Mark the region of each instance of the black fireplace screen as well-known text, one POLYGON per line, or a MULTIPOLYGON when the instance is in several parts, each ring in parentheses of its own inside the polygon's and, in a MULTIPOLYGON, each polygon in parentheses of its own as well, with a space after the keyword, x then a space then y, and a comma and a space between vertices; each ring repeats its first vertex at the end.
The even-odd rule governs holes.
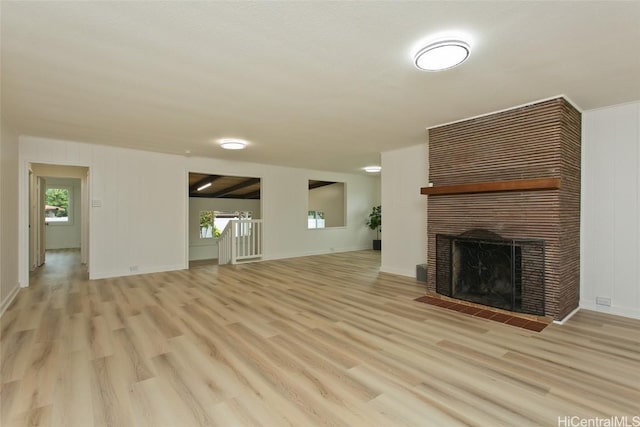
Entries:
POLYGON ((474 230, 459 236, 436 234, 436 291, 440 294, 459 299, 516 312, 538 315, 544 315, 544 240, 504 239, 497 235, 483 230, 474 230))

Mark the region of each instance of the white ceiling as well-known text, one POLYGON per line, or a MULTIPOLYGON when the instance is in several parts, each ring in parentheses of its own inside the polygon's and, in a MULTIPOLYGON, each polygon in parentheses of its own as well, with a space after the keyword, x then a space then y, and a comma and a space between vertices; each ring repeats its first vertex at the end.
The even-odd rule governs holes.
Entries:
POLYGON ((379 163, 379 152, 424 143, 428 127, 563 94, 584 110, 640 99, 640 1, 566 2, 551 1, 529 2, 178 2, 1 2, 2 118, 18 133, 181 154, 190 149, 193 155, 330 170, 353 172, 366 165, 379 163), (465 64, 440 74, 415 70, 408 53, 417 39, 446 30, 461 30, 471 35, 472 55, 465 64), (228 152, 216 147, 216 138, 239 137, 253 142, 247 150, 228 152))

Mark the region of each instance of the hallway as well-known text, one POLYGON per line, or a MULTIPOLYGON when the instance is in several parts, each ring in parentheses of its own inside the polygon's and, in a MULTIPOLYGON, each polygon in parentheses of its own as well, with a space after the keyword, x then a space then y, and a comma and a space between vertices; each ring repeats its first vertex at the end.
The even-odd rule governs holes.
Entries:
POLYGON ((40 287, 50 288, 54 289, 65 284, 69 286, 73 283, 80 284, 84 281, 88 281, 88 273, 87 266, 81 264, 81 258, 80 249, 58 249, 46 251, 45 264, 30 273, 30 288, 34 289, 40 287))

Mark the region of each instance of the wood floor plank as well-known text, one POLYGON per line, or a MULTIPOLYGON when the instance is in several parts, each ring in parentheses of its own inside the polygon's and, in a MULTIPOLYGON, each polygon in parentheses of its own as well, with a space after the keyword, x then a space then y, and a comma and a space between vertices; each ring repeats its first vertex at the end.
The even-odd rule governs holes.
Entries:
POLYGON ((83 314, 75 314, 68 316, 66 316, 61 325, 62 329, 61 335, 59 340, 62 344, 61 348, 64 353, 68 353, 88 349, 90 343, 88 342, 89 336, 88 330, 89 324, 89 319, 83 314))
POLYGON ((68 353, 60 363, 53 400, 51 426, 56 427, 92 427, 94 418, 91 396, 90 361, 86 350, 68 353))
POLYGON ((8 422, 7 426, 14 426, 47 427, 52 425, 52 405, 46 405, 48 406, 38 407, 18 414, 8 422))
POLYGON ((93 409, 93 423, 95 427, 110 427, 114 426, 128 427, 133 426, 132 412, 130 406, 129 391, 130 389, 118 368, 116 358, 112 356, 95 359, 91 362, 91 393, 93 409))
POLYGON ((32 347, 35 338, 35 334, 33 330, 19 331, 6 337, 3 341, 3 345, 0 349, 0 355, 2 362, 0 374, 0 379, 3 384, 22 379, 24 372, 27 368, 32 347))
POLYGON ((146 380, 155 376, 155 372, 151 368, 150 360, 145 356, 141 348, 140 341, 136 341, 134 332, 126 328, 114 331, 112 334, 114 338, 114 355, 118 361, 118 364, 126 375, 128 383, 130 384, 146 380))
POLYGON ((206 426, 211 426, 216 424, 214 421, 215 417, 210 413, 208 409, 215 405, 211 394, 208 390, 206 384, 202 383, 195 373, 182 365, 172 353, 165 353, 152 358, 159 376, 166 379, 172 389, 187 408, 197 425, 206 426))
POLYGON ((149 379, 135 383, 131 386, 132 390, 130 395, 134 424, 136 426, 160 427, 183 426, 195 426, 199 425, 196 420, 191 415, 191 413, 173 389, 162 379, 158 377, 154 377, 149 379))
POLYGON ((168 350, 168 340, 160 331, 149 317, 144 312, 138 315, 129 317, 126 322, 126 328, 131 331, 133 338, 144 357, 151 358, 167 352, 168 350))
POLYGON ((563 325, 551 325, 539 333, 413 301, 425 293, 424 284, 410 278, 379 272, 380 252, 362 251, 224 266, 204 262, 189 270, 89 281, 77 250, 48 251, 46 264, 31 275, 31 287, 22 290, 0 320, 0 424, 5 426, 145 426, 190 427, 211 425, 232 426, 557 426, 559 417, 602 418, 620 416, 640 416, 640 321, 582 310, 563 325))
POLYGON ((33 344, 28 358, 29 362, 20 383, 20 389, 12 411, 13 414, 21 413, 26 414, 38 408, 47 406, 52 404, 54 395, 59 366, 61 365, 64 359, 61 355, 61 349, 59 343, 52 341, 33 344))
POLYGON ((112 333, 105 318, 102 316, 96 316, 88 320, 87 334, 87 340, 89 345, 90 355, 92 359, 105 357, 113 354, 112 333))
POLYGON ((14 407, 14 402, 18 393, 20 386, 20 381, 13 381, 11 382, 3 382, 0 391, 0 425, 4 426, 9 425, 10 419, 12 414, 11 413, 14 407))

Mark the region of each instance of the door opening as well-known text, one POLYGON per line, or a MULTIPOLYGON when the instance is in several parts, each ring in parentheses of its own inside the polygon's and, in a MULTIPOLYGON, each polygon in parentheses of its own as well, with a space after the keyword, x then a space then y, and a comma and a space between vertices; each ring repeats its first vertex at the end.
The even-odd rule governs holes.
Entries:
MULTIPOLYGON (((89 168, 84 167, 31 163, 29 167, 29 270, 34 272, 47 262, 47 252, 59 251, 78 252, 73 258, 82 264, 88 265, 89 259, 88 245, 89 241, 89 168)), ((78 267, 69 265, 69 269, 78 267)))

